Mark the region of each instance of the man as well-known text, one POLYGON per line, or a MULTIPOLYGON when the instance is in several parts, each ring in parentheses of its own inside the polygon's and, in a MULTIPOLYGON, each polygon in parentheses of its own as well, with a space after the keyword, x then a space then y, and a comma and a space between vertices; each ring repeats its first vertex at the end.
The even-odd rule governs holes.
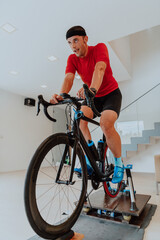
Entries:
MULTIPOLYGON (((88 37, 84 28, 80 26, 74 26, 67 31, 66 35, 66 39, 74 54, 71 54, 68 59, 67 64, 64 81, 62 85, 60 93, 67 93, 71 90, 73 83, 76 71, 81 77, 82 81, 88 85, 90 89, 95 95, 94 102, 97 109, 101 113, 100 124, 102 130, 106 138, 109 149, 111 150, 114 156, 115 160, 115 164, 114 173, 112 181, 114 183, 118 183, 123 179, 124 167, 121 158, 121 142, 120 137, 114 127, 114 124, 118 117, 120 112, 121 102, 122 97, 118 85, 117 81, 113 77, 109 59, 108 51, 106 45, 102 43, 100 43, 95 46, 87 46, 88 37)), ((91 136, 88 127, 88 122, 81 120, 80 127, 85 137, 86 141, 91 140, 91 136)), ((84 115, 90 118, 93 118, 93 113, 91 109, 84 104, 81 109, 83 111, 84 115)), ((60 95, 54 94, 50 102, 54 104, 63 99, 60 95)), ((78 97, 85 98, 83 87, 77 93, 78 97)), ((89 167, 87 165, 87 170, 89 167)))

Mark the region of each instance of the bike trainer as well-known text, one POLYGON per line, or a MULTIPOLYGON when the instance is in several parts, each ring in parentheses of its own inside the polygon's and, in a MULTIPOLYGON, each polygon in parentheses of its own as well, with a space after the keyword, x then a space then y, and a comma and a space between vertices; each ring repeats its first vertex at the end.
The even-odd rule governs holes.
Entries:
MULTIPOLYGON (((124 239, 122 234, 126 235, 128 234, 136 236, 136 239, 143 239, 144 230, 142 233, 141 225, 142 226, 146 220, 148 215, 150 215, 150 209, 152 209, 152 205, 148 203, 150 197, 149 195, 135 194, 136 203, 138 210, 136 211, 130 211, 131 201, 129 196, 125 193, 119 193, 116 198, 111 198, 106 195, 103 190, 98 190, 89 196, 89 199, 85 202, 83 210, 79 218, 75 224, 70 232, 64 236, 53 240, 81 240, 85 239, 89 240, 90 239, 95 240, 102 239, 106 240, 107 239, 112 239, 116 240, 116 238, 111 238, 109 234, 115 231, 115 235, 118 231, 118 239, 124 239), (121 232, 121 229, 126 232, 124 233, 121 232), (141 229, 140 232, 136 229, 141 229), (108 238, 105 238, 107 234, 108 238), (110 231, 109 233, 105 231, 110 231)), ((37 236, 35 236, 27 240, 44 240, 37 236)))
MULTIPOLYGON (((79 218, 71 231, 65 235, 61 237, 57 238, 53 238, 52 240, 79 240, 83 239, 83 234, 79 236, 74 235, 76 234, 72 231, 79 232, 83 232, 84 228, 90 224, 88 223, 94 220, 95 226, 99 224, 101 220, 102 221, 127 224, 129 226, 133 226, 140 229, 142 225, 150 210, 152 206, 151 204, 148 204, 148 202, 151 197, 150 195, 136 194, 133 183, 130 168, 131 170, 131 165, 127 165, 126 170, 127 181, 123 183, 123 187, 121 187, 121 192, 114 198, 109 197, 103 190, 97 190, 95 193, 93 188, 86 197, 86 201, 84 204, 83 210, 80 219, 83 215, 83 220, 87 224, 79 224, 79 218), (129 186, 129 190, 125 189, 129 186)), ((27 240, 39 240, 43 238, 36 236, 31 238, 27 240)), ((103 235, 100 235, 102 240, 103 235)), ((95 231, 96 235, 98 233, 95 231)))
POLYGON ((90 196, 88 200, 84 205, 84 209, 83 209, 85 214, 91 216, 96 217, 110 221, 117 222, 121 223, 126 222, 129 224, 131 224, 140 228, 142 223, 144 219, 148 213, 151 207, 151 204, 147 204, 151 196, 149 195, 135 194, 136 206, 137 207, 135 211, 131 210, 131 200, 129 195, 128 192, 123 193, 119 193, 117 197, 113 198, 111 198, 107 195, 105 194, 103 190, 99 190, 92 194, 90 196))
POLYGON ((109 197, 103 190, 97 191, 95 193, 91 194, 93 190, 93 188, 89 194, 88 194, 86 203, 84 204, 84 208, 86 212, 87 215, 93 216, 116 222, 116 221, 121 222, 126 222, 135 225, 137 225, 137 227, 140 227, 145 217, 150 209, 151 205, 147 205, 148 202, 151 196, 149 195, 136 194, 135 189, 134 191, 134 186, 131 173, 132 165, 128 165, 125 167, 126 173, 126 180, 123 180, 121 188, 121 192, 114 198, 109 197))

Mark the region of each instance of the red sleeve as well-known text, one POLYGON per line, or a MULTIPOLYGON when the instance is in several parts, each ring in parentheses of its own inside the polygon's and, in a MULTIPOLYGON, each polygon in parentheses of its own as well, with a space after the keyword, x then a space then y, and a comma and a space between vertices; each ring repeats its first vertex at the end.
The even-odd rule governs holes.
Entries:
POLYGON ((96 45, 95 48, 95 57, 96 63, 100 61, 102 61, 106 63, 107 65, 109 58, 108 50, 105 44, 104 43, 100 43, 96 45))
POLYGON ((74 55, 71 55, 68 57, 66 69, 65 71, 65 75, 67 73, 71 73, 75 74, 76 70, 74 62, 74 55))

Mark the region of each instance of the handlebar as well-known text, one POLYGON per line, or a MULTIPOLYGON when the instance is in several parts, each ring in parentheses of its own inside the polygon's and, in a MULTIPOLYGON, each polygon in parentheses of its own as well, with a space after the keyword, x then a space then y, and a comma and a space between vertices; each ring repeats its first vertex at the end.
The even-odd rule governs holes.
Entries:
MULTIPOLYGON (((72 97, 68 94, 66 93, 62 93, 64 94, 60 94, 63 98, 65 100, 62 100, 55 104, 50 103, 44 100, 43 96, 41 95, 38 96, 39 102, 38 100, 38 104, 37 115, 38 115, 40 111, 40 104, 42 104, 44 108, 44 112, 47 118, 52 121, 55 122, 56 122, 56 119, 52 118, 49 114, 48 111, 48 107, 50 106, 54 106, 58 105, 67 104, 69 103, 75 105, 77 108, 77 110, 80 110, 81 105, 80 101, 82 101, 85 99, 81 99, 76 97, 72 97)), ((101 115, 97 110, 94 104, 94 93, 91 92, 86 84, 83 84, 84 91, 87 103, 88 106, 92 109, 96 116, 101 116, 101 115)))
POLYGON ((44 112, 47 118, 52 121, 55 122, 56 122, 56 119, 52 118, 49 114, 47 109, 48 109, 49 106, 54 105, 50 103, 46 101, 45 101, 42 95, 39 95, 38 97, 39 101, 38 101, 37 116, 38 116, 40 112, 40 104, 42 104, 44 108, 44 112))

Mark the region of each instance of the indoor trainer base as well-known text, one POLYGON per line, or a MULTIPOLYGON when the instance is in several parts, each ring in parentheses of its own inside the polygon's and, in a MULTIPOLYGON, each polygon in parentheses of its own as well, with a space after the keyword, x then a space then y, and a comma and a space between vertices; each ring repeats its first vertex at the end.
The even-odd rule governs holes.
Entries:
MULTIPOLYGON (((148 203, 151 196, 149 195, 136 194, 136 203, 138 210, 134 212, 130 210, 130 197, 125 195, 124 193, 120 194, 115 198, 111 198, 106 195, 103 190, 99 190, 89 196, 89 200, 84 204, 84 208, 88 208, 90 210, 86 213, 82 211, 82 213, 72 229, 75 232, 80 233, 79 235, 75 236, 70 240, 80 240, 84 239, 85 240, 112 239, 116 240, 120 239, 127 240, 129 235, 131 240, 133 235, 133 240, 142 240, 144 233, 144 227, 146 221, 150 222, 151 218, 154 214, 156 207, 148 203), (128 221, 124 220, 124 216, 130 216, 131 214, 132 218, 128 221), (100 213, 99 209, 101 211, 101 215, 100 213)), ((35 236, 27 240, 44 240, 38 236, 35 236)), ((61 240, 61 238, 56 239, 61 240)))
POLYGON ((119 193, 117 197, 113 198, 112 198, 105 194, 103 190, 99 190, 89 196, 89 201, 88 201, 83 205, 86 207, 90 207, 90 205, 91 203, 92 208, 100 209, 103 210, 114 211, 116 212, 129 214, 135 216, 139 216, 147 203, 151 197, 150 195, 136 194, 135 197, 136 201, 136 205, 138 209, 137 211, 131 211, 130 209, 131 205, 130 196, 128 196, 124 193, 119 193))
POLYGON ((149 211, 152 205, 151 204, 147 204, 149 200, 151 197, 150 195, 136 194, 135 196, 137 209, 136 211, 132 211, 130 210, 131 204, 130 197, 123 193, 119 193, 117 197, 113 198, 111 198, 107 195, 105 194, 103 190, 99 190, 101 191, 97 191, 89 196, 89 200, 84 204, 84 209, 86 212, 85 208, 88 208, 88 212, 86 213, 87 215, 105 219, 107 220, 119 222, 125 222, 125 221, 138 227, 140 227, 143 220, 149 211), (131 220, 126 220, 128 216, 132 216, 131 220))

